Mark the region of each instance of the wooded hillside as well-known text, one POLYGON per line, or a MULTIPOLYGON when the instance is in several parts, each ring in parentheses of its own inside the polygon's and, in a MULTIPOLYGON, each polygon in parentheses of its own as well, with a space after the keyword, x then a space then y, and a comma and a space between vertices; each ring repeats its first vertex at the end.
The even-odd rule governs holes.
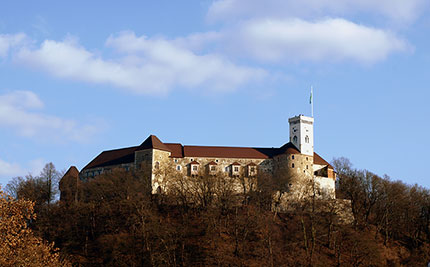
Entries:
POLYGON ((15 196, 35 201, 36 220, 27 220, 33 232, 45 240, 55 243, 62 256, 76 266, 279 266, 424 266, 430 259, 430 191, 417 185, 412 186, 384 177, 380 177, 368 171, 353 169, 348 159, 340 158, 332 162, 338 174, 337 198, 351 199, 354 222, 347 224, 341 221, 327 202, 311 197, 299 203, 291 203, 291 212, 272 212, 274 203, 273 193, 282 185, 282 179, 270 181, 240 195, 234 194, 223 181, 201 179, 194 182, 198 190, 186 192, 199 201, 188 201, 180 190, 174 194, 155 196, 143 193, 148 191, 141 174, 126 172, 118 170, 81 184, 78 201, 64 202, 52 202, 50 196, 46 197, 46 192, 55 192, 51 190, 28 190, 31 185, 47 185, 47 183, 36 183, 40 177, 28 177, 15 182, 13 188, 9 188, 15 196), (36 192, 45 192, 45 197, 38 196, 36 192))

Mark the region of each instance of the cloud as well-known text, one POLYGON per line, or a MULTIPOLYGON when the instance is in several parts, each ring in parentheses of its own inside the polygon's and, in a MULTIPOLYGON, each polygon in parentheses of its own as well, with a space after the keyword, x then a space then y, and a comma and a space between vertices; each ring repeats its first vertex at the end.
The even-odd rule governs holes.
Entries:
POLYGON ((108 84, 127 89, 136 93, 155 94, 165 94, 175 87, 194 88, 206 88, 214 90, 233 90, 247 83, 263 79, 267 73, 262 69, 239 66, 218 55, 212 54, 199 55, 178 45, 173 41, 160 38, 149 38, 145 36, 137 37, 131 32, 124 32, 116 36, 110 36, 106 44, 120 52, 122 57, 116 60, 112 59, 104 59, 87 50, 75 42, 68 40, 60 42, 49 40, 44 41, 38 49, 32 49, 28 47, 22 48, 16 56, 17 61, 44 70, 58 77, 71 79, 100 84, 108 84))
POLYGON ((18 163, 10 163, 0 159, 0 177, 7 177, 9 178, 20 175, 25 174, 25 172, 18 163))
POLYGON ((258 20, 250 20, 242 23, 232 30, 225 31, 225 42, 230 42, 229 47, 236 53, 252 57, 261 61, 268 62, 315 61, 323 61, 334 62, 348 60, 356 61, 362 63, 372 63, 383 60, 391 53, 408 50, 410 48, 407 42, 399 38, 391 32, 361 25, 342 19, 327 19, 315 22, 310 22, 299 19, 262 19, 258 20))
POLYGON ((5 186, 11 179, 11 178, 20 176, 23 177, 29 174, 34 176, 39 175, 46 163, 46 161, 40 158, 31 160, 23 164, 23 165, 13 162, 12 163, 0 158, 0 185, 5 186))
POLYGON ((21 33, 17 33, 19 34, 11 34, 13 35, 7 34, 0 34, 0 57, 6 57, 8 53, 11 48, 24 44, 27 38, 25 34, 21 33))
POLYGON ((0 128, 12 129, 22 136, 29 137, 37 137, 48 138, 49 140, 66 141, 72 141, 85 142, 100 130, 100 125, 81 125, 77 122, 73 120, 59 118, 59 117, 46 114, 36 111, 43 108, 44 104, 37 95, 29 91, 13 91, 0 96, 0 128))
POLYGON ((30 91, 14 91, 3 95, 0 95, 0 103, 4 104, 8 102, 8 105, 13 105, 17 107, 26 108, 32 108, 39 109, 44 107, 44 104, 36 94, 30 91))
POLYGON ((256 0, 219 0, 212 3, 208 11, 207 18, 211 21, 221 21, 233 19, 235 20, 239 19, 268 17, 275 18, 297 17, 306 18, 312 18, 324 16, 341 16, 355 14, 373 14, 379 16, 381 15, 391 20, 402 23, 409 23, 413 21, 422 13, 424 8, 428 4, 426 0, 324 0, 303 0, 299 1, 291 0, 268 0, 264 1, 256 0))

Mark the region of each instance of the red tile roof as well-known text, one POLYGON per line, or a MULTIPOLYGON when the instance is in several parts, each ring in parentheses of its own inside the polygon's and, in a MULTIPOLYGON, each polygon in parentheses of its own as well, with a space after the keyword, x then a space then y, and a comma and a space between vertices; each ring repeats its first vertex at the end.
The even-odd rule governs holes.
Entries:
POLYGON ((279 154, 300 154, 300 151, 290 142, 285 144, 279 148, 279 154))
POLYGON ((220 158, 240 158, 263 159, 271 158, 270 157, 273 152, 267 149, 256 148, 242 147, 230 147, 208 146, 183 146, 184 157, 197 157, 220 158))
POLYGON ((154 135, 150 135, 139 147, 139 150, 150 149, 157 149, 170 152, 169 148, 163 143, 154 135))
POLYGON ((134 153, 137 149, 139 147, 136 146, 132 147, 125 148, 112 150, 108 151, 104 151, 101 153, 94 159, 83 168, 83 170, 93 168, 106 166, 115 165, 134 162, 135 153, 134 153))
POLYGON ((71 166, 64 175, 63 177, 66 176, 72 176, 77 177, 79 176, 79 172, 77 168, 75 166, 71 166))
POLYGON ((232 163, 231 165, 235 166, 239 166, 242 165, 237 162, 232 163))
POLYGON ((314 151, 314 164, 323 165, 328 165, 328 167, 333 169, 333 167, 326 161, 320 156, 316 153, 314 151))
MULTIPOLYGON (((104 151, 84 167, 83 170, 92 168, 115 165, 127 163, 133 163, 135 159, 135 151, 147 149, 156 149, 171 152, 170 157, 176 158, 191 157, 224 158, 229 158, 262 159, 267 159, 280 154, 300 154, 299 150, 291 143, 287 143, 279 148, 263 148, 241 147, 202 146, 183 146, 179 143, 162 143, 155 135, 151 135, 139 146, 135 146, 126 148, 104 151)), ((314 164, 328 165, 332 168, 330 164, 323 159, 316 153, 314 153, 314 164)))
POLYGON ((166 147, 170 150, 171 154, 171 156, 169 157, 176 158, 182 158, 183 156, 183 146, 179 143, 164 143, 166 147))
POLYGON ((193 161, 189 164, 194 165, 200 164, 198 162, 194 160, 195 161, 193 161))
POLYGON ((213 161, 212 161, 207 164, 209 165, 219 165, 213 161))

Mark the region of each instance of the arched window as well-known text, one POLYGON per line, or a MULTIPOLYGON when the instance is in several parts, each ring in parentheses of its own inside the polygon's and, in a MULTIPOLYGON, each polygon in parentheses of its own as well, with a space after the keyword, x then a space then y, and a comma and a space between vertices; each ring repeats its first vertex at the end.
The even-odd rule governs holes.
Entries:
POLYGON ((297 136, 294 136, 293 138, 293 142, 296 143, 297 143, 297 136))
POLYGON ((158 169, 159 169, 159 165, 160 165, 158 161, 155 163, 155 168, 158 169))
POLYGON ((292 164, 292 168, 296 167, 295 166, 293 162, 292 164))
POLYGON ((308 143, 309 143, 309 136, 306 136, 305 138, 305 142, 308 143))

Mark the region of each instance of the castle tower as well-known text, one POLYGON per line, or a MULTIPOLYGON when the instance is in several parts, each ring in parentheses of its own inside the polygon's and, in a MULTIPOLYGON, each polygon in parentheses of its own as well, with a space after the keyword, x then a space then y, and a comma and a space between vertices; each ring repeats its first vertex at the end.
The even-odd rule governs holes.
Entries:
POLYGON ((289 119, 290 131, 290 142, 294 144, 299 150, 301 154, 313 156, 314 152, 314 145, 313 126, 314 118, 302 115, 298 115, 289 119))

